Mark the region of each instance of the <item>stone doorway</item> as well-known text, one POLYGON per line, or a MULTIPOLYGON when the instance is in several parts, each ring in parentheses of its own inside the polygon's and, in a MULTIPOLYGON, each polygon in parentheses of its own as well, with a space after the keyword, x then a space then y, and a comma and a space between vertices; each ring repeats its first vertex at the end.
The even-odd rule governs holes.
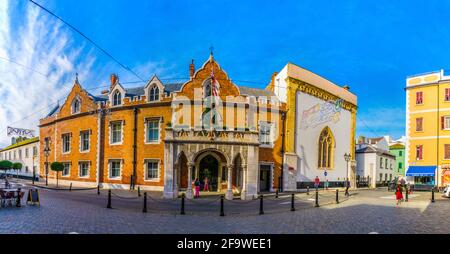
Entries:
POLYGON ((201 159, 199 163, 199 180, 201 184, 201 191, 205 190, 204 189, 204 185, 206 177, 207 178, 209 183, 209 190, 212 191, 218 191, 219 177, 219 162, 214 156, 210 155, 207 155, 201 159))

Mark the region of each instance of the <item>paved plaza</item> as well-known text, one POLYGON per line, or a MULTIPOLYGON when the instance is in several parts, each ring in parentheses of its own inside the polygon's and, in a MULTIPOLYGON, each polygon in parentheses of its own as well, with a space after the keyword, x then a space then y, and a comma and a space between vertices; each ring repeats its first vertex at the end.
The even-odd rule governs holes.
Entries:
MULTIPOLYGON (((335 191, 321 191, 319 197, 321 207, 315 207, 314 193, 299 193, 295 195, 295 211, 290 211, 291 203, 291 195, 269 196, 264 197, 264 215, 259 215, 260 201, 224 200, 225 217, 220 217, 220 197, 211 195, 197 200, 185 200, 185 215, 180 215, 180 200, 164 200, 159 197, 159 193, 148 193, 147 213, 142 213, 143 197, 138 197, 136 192, 114 190, 112 197, 112 209, 107 208, 107 190, 102 190, 99 196, 96 190, 69 191, 40 189, 41 207, 25 205, 25 199, 21 208, 9 207, 0 209, 0 233, 57 233, 64 234, 76 232, 81 234, 98 233, 160 233, 164 234, 209 233, 237 234, 248 233, 292 233, 296 234, 311 233, 357 233, 362 234, 375 233, 450 233, 450 221, 448 212, 450 208, 450 199, 443 198, 437 193, 435 203, 430 202, 431 192, 417 192, 410 196, 409 202, 396 206, 393 192, 389 192, 385 189, 352 191, 348 199, 341 197, 339 205, 335 203, 335 191)), ((29 186, 22 186, 26 190, 29 186)))

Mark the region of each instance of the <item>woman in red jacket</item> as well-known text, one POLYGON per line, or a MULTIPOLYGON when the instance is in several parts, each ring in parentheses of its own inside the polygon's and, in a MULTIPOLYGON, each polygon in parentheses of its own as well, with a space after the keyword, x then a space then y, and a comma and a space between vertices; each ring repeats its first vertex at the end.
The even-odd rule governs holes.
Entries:
POLYGON ((403 199, 402 189, 401 184, 398 184, 396 190, 395 194, 396 196, 396 204, 398 205, 403 199))

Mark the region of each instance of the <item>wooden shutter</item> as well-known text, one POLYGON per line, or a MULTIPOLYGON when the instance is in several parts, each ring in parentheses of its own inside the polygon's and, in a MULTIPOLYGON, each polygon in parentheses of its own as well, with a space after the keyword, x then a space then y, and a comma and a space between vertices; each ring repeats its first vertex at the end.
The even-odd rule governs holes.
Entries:
POLYGON ((445 152, 444 151, 445 155, 445 159, 450 159, 450 144, 445 144, 444 148, 445 152))
POLYGON ((441 116, 441 130, 444 130, 445 128, 445 117, 443 116, 441 116))
POLYGON ((423 148, 423 147, 421 144, 419 147, 419 159, 422 160, 423 148))

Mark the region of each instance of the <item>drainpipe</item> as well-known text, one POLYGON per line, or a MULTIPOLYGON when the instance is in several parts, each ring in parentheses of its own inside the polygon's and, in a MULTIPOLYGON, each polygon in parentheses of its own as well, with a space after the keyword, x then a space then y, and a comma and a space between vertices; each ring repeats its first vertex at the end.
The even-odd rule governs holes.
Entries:
POLYGON ((441 125, 440 115, 439 111, 440 107, 439 85, 440 84, 438 80, 437 85, 437 122, 438 120, 437 129, 437 140, 436 144, 437 148, 436 155, 436 161, 435 186, 438 187, 438 183, 439 179, 438 180, 439 168, 439 137, 441 125))
POLYGON ((279 191, 282 192, 283 192, 283 188, 284 170, 284 165, 285 147, 285 126, 286 116, 286 112, 282 111, 281 113, 282 121, 282 142, 281 153, 282 157, 281 168, 281 173, 279 183, 279 191))
POLYGON ((133 181, 131 184, 134 191, 136 181, 137 171, 136 173, 137 157, 137 123, 138 109, 135 107, 133 111, 134 113, 134 124, 133 133, 134 137, 133 144, 133 181))

